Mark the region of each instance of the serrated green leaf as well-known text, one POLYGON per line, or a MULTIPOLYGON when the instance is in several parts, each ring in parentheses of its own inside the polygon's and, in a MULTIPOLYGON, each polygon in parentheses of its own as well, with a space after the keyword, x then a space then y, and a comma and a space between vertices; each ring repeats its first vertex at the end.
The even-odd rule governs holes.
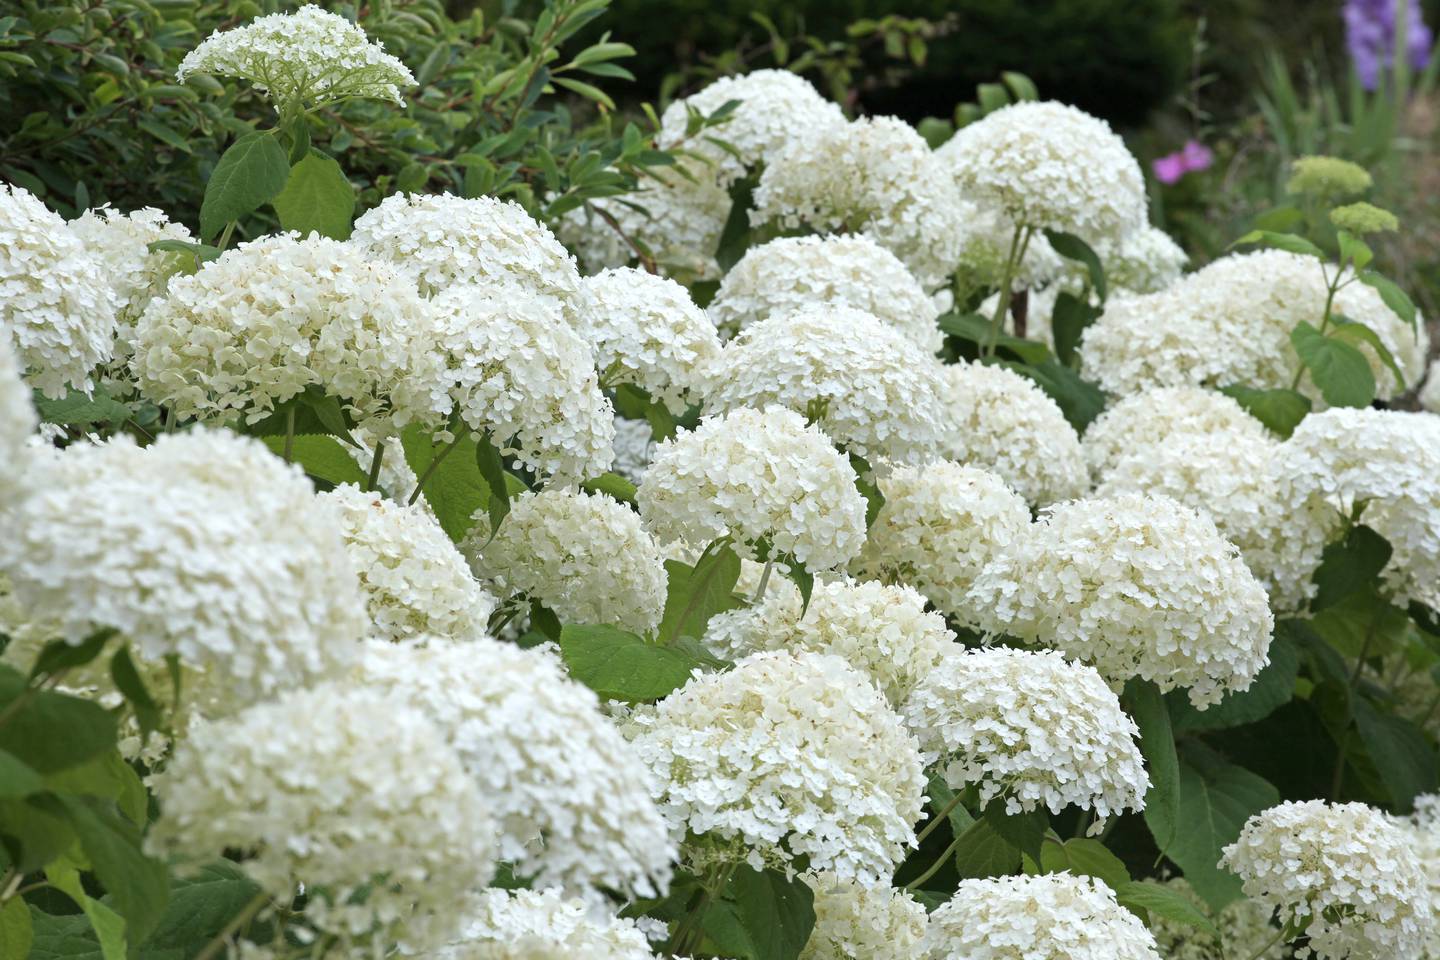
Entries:
POLYGON ((1241 895, 1241 883, 1238 877, 1218 866, 1224 846, 1234 842, 1249 817, 1280 802, 1279 792, 1268 782, 1248 770, 1230 763, 1200 744, 1190 744, 1180 755, 1180 803, 1178 828, 1166 856, 1183 870, 1186 880, 1213 910, 1218 910, 1241 895))
POLYGON ((104 887, 117 913, 124 918, 127 939, 135 943, 141 943, 162 917, 168 898, 169 884, 167 868, 161 861, 144 856, 139 828, 116 814, 107 802, 88 797, 60 795, 60 800, 66 810, 92 871, 104 887))
POLYGON ((1406 719, 1379 710, 1366 697, 1356 697, 1354 703, 1354 717, 1361 740, 1397 810, 1404 813, 1412 810, 1415 796, 1435 792, 1437 785, 1437 763, 1435 751, 1421 729, 1406 719))
POLYGON ((226 223, 240 219, 270 201, 284 189, 290 170, 287 155, 272 134, 256 131, 241 136, 222 154, 207 183, 200 215, 202 238, 208 239, 219 233, 226 223))
MULTIPOLYGON (((417 478, 426 477, 422 495, 429 504, 441 526, 452 541, 459 542, 471 528, 474 514, 488 504, 489 488, 478 467, 473 436, 460 436, 454 444, 433 444, 430 431, 419 425, 411 425, 402 431, 401 442, 407 463, 417 478), (441 462, 432 470, 435 459, 443 456, 441 462)), ((405 491, 396 495, 407 500, 412 491, 405 491)))
POLYGON ((957 840, 954 861, 960 879, 995 877, 1013 873, 1021 863, 1021 851, 1018 847, 998 831, 994 822, 989 818, 982 816, 974 821, 957 840))
POLYGON ((1103 265, 1099 257, 1087 243, 1076 235, 1046 228, 1043 233, 1057 253, 1064 257, 1081 263, 1086 267, 1090 280, 1099 300, 1103 304, 1107 297, 1107 286, 1103 265))
POLYGON ((142 948, 142 958, 168 950, 177 951, 177 957, 192 957, 249 904, 261 890, 237 865, 222 859, 206 865, 194 873, 173 881, 169 902, 161 919, 142 948))
POLYGON ((82 914, 55 916, 33 909, 31 915, 33 924, 34 938, 28 960, 105 960, 98 940, 88 918, 82 914))
POLYGON ((81 908, 90 926, 104 960, 126 960, 127 952, 125 919, 109 907, 85 893, 78 874, 72 865, 64 863, 47 865, 46 872, 47 878, 52 885, 66 894, 81 908))
POLYGON ((709 621, 714 615, 741 606, 733 591, 741 570, 741 561, 727 542, 709 546, 693 566, 674 559, 665 561, 668 582, 665 607, 657 634, 660 644, 671 645, 680 637, 702 638, 709 621))
POLYGON ((34 934, 30 907, 22 897, 15 896, 9 899, 0 908, 0 957, 24 960, 29 956, 34 940, 34 934))
POLYGON ((1110 851, 1098 840, 1090 838, 1074 838, 1063 842, 1053 835, 1045 838, 1040 853, 1040 865, 1044 873, 1068 872, 1080 876, 1090 876, 1101 880, 1113 890, 1118 890, 1130 881, 1130 874, 1123 862, 1110 851))
POLYGON ((70 390, 65 397, 58 399, 47 398, 37 392, 34 397, 35 406, 41 420, 46 423, 80 426, 122 423, 131 417, 132 411, 128 405, 110 397, 102 387, 96 386, 90 396, 76 390, 70 390))
POLYGON ((702 917, 702 926, 708 937, 728 955, 747 957, 751 960, 797 960, 810 938, 815 923, 814 894, 798 875, 792 878, 774 869, 759 871, 743 864, 732 873, 719 901, 702 917))
POLYGON ((1184 691, 1175 691, 1167 696, 1173 728, 1176 733, 1181 733, 1232 728, 1261 720, 1292 699, 1299 666, 1299 656, 1295 641, 1291 639, 1288 625, 1295 621, 1279 621, 1269 649, 1269 663, 1256 677, 1248 689, 1229 693, 1220 702, 1201 711, 1192 706, 1184 691))
POLYGON ((1385 538, 1368 526, 1360 524, 1350 528, 1342 539, 1325 547, 1319 564, 1312 577, 1316 587, 1316 593, 1310 604, 1311 612, 1319 612, 1335 605, 1354 593, 1377 585, 1380 574, 1389 562, 1394 550, 1385 538))
MULTIPOLYGON (((312 478, 337 486, 344 483, 350 483, 363 488, 368 478, 354 458, 340 442, 332 436, 323 434, 304 434, 293 437, 292 459, 304 469, 312 478)), ((283 451, 285 440, 283 436, 272 435, 263 438, 263 442, 277 455, 283 451)), ((408 491, 394 491, 394 496, 408 496, 408 491)))
POLYGON ((695 659, 677 649, 648 642, 634 634, 610 626, 565 624, 559 633, 561 654, 572 677, 588 686, 603 698, 632 703, 650 702, 662 698, 685 683, 700 665, 695 659))
POLYGON ((1289 438, 1293 431, 1311 410, 1312 404, 1309 398, 1299 392, 1286 389, 1275 389, 1261 390, 1238 385, 1222 387, 1221 392, 1235 399, 1249 414, 1257 419, 1272 432, 1284 438, 1289 438))
POLYGON ((1376 384, 1373 372, 1365 357, 1357 348, 1342 340, 1323 334, 1310 323, 1302 321, 1291 332, 1290 339, 1298 355, 1327 402, 1333 406, 1366 407, 1376 396, 1376 384))
POLYGON ((1188 899, 1175 889, 1150 881, 1128 882, 1115 889, 1119 904, 1133 910, 1138 908, 1147 912, 1197 929, 1218 940, 1221 934, 1212 921, 1188 899))
POLYGON ((47 774, 84 763, 114 746, 116 741, 116 721, 110 713, 92 701, 47 690, 27 689, 27 679, 11 668, 0 665, 0 709, 14 708, 0 727, 0 748, 7 751, 41 774, 47 774))
POLYGON ((350 235, 356 199, 355 191, 335 159, 315 151, 311 151, 290 169, 284 188, 272 201, 284 230, 299 232, 302 237, 312 232, 338 240, 347 239, 350 235))

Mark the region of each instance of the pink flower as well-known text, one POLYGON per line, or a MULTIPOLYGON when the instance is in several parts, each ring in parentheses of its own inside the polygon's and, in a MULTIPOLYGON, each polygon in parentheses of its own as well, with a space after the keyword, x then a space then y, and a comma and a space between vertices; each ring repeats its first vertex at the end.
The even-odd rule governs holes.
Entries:
POLYGON ((1189 173, 1207 169, 1213 162, 1213 153, 1209 148, 1197 141, 1189 140, 1182 149, 1154 160, 1152 166, 1154 174, 1161 183, 1173 184, 1189 173))

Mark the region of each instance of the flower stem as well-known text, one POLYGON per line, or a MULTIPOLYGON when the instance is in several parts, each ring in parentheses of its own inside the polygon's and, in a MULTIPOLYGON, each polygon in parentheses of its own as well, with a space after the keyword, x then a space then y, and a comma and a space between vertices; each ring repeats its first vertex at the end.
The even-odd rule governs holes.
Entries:
POLYGON ((990 326, 982 351, 983 357, 990 357, 994 355, 1000 332, 1013 295, 1011 287, 1025 248, 1028 244, 1028 228, 1022 224, 1017 224, 1013 232, 1008 254, 1002 275, 996 307, 991 319, 990 326))
POLYGON ((765 592, 770 578, 774 563, 773 557, 766 561, 757 589, 751 599, 751 605, 757 604, 761 599, 765 592))
POLYGON ((905 885, 904 889, 907 891, 914 890, 934 876, 944 865, 953 854, 958 847, 961 836, 956 836, 930 867, 918 877, 905 885))
POLYGON ((954 796, 916 836, 917 843, 923 840, 938 827, 940 823, 944 822, 950 813, 960 804, 962 796, 958 791, 954 796))
POLYGON ((413 505, 419 498, 424 486, 442 462, 459 444, 465 435, 462 431, 446 446, 436 455, 419 478, 416 486, 406 504, 413 505))
POLYGON ((286 417, 286 430, 283 451, 283 458, 286 463, 291 463, 293 459, 293 446, 295 431, 295 407, 293 403, 287 410, 286 417))
POLYGON ((383 440, 377 440, 368 474, 365 490, 369 492, 376 489, 381 466, 385 452, 385 445, 383 440))

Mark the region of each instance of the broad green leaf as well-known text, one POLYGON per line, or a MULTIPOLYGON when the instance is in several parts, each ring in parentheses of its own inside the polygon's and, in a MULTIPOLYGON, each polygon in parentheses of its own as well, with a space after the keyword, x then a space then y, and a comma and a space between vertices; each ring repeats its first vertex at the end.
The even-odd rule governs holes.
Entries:
POLYGON ((665 560, 668 581, 665 607, 657 636, 660 643, 668 645, 681 637, 702 638, 711 616, 732 609, 742 604, 733 593, 741 568, 740 560, 728 543, 708 547, 693 567, 678 560, 665 560))
POLYGON ((982 816, 974 821, 970 827, 958 838, 955 854, 955 865, 960 879, 1002 876, 1014 873, 1021 863, 1021 850, 997 829, 991 818, 982 816))
POLYGON ((117 631, 107 629, 95 631, 78 644, 72 644, 64 640, 52 641, 41 650, 29 672, 30 681, 93 662, 117 631))
POLYGON ((106 905, 86 895, 75 867, 65 863, 58 863, 47 866, 46 875, 50 883, 70 897, 82 910, 90 925, 104 960, 127 960, 126 922, 124 918, 106 905))
MULTIPOLYGON (((401 433, 401 442, 407 463, 418 479, 427 475, 422 494, 451 541, 459 542, 473 525, 472 518, 476 511, 486 506, 489 499, 489 488, 478 467, 473 435, 461 436, 452 448, 448 443, 433 444, 430 431, 418 425, 411 425, 401 433), (435 459, 441 456, 445 458, 431 471, 435 459)), ((407 501, 413 491, 395 491, 395 496, 407 501)))
POLYGON ((605 493, 619 502, 634 505, 637 488, 635 484, 626 478, 614 473, 606 473, 594 479, 583 482, 582 488, 591 493, 605 493))
POLYGON ((356 199, 355 191, 335 159, 313 150, 290 169, 284 188, 272 201, 283 229, 298 231, 302 237, 314 232, 338 240, 345 240, 350 234, 356 199))
POLYGON ((1336 239, 1339 247, 1341 258, 1341 263, 1356 271, 1361 271, 1374 259, 1374 254, 1370 247, 1362 240, 1345 229, 1336 230, 1336 239))
POLYGON ((117 689, 131 706, 142 734, 142 742, 152 733, 159 729, 163 722, 161 708, 150 694, 133 661, 126 646, 121 646, 113 655, 111 661, 111 676, 117 689))
POLYGON ((1236 385, 1221 388, 1221 392, 1233 398, 1251 415, 1263 424, 1272 432, 1287 439, 1312 408, 1311 400, 1299 392, 1286 389, 1258 389, 1236 385))
POLYGON ((1123 701, 1135 720, 1141 736, 1140 748, 1152 781, 1144 799, 1144 816, 1159 849, 1163 854, 1175 840, 1180 810, 1179 783, 1179 765, 1169 712, 1156 683, 1136 678, 1126 684, 1123 701))
POLYGON ((637 703, 660 699, 686 683, 699 664, 694 658, 676 649, 649 643, 639 636, 609 626, 565 624, 561 630, 559 642, 562 656, 572 676, 606 699, 637 703))
POLYGON ((278 195, 284 189, 290 170, 287 154, 272 134, 256 131, 241 136, 222 154, 207 183, 200 214, 201 237, 208 239, 218 234, 225 225, 255 211, 278 195))
POLYGON ((1180 733, 1231 728, 1261 720, 1292 699, 1299 666, 1299 657, 1295 642, 1290 636, 1290 626, 1295 621, 1279 621, 1269 649, 1269 663, 1256 677, 1248 690, 1228 693, 1220 702, 1201 711, 1192 706, 1183 690, 1166 695, 1174 731, 1180 733))
POLYGON ((1376 333, 1366 325, 1343 317, 1334 317, 1330 336, 1359 345, 1363 343, 1369 345, 1376 355, 1393 375, 1398 389, 1402 391, 1408 389, 1406 379, 1393 354, 1376 333))
POLYGON ((956 795, 939 773, 932 773, 929 778, 927 789, 929 804, 934 814, 949 807, 947 817, 954 837, 959 837, 976 821, 962 803, 951 804, 956 795))
POLYGON ((1193 927, 1218 940, 1221 934, 1212 921, 1186 897, 1174 888, 1150 881, 1128 882, 1116 888, 1118 902, 1130 910, 1139 909, 1160 917, 1193 927))
POLYGON ((1062 364, 1071 365, 1074 361, 1077 347, 1085 330, 1099 317, 1101 310, 1068 292, 1060 292, 1052 311, 1052 330, 1055 346, 1056 355, 1062 364))
POLYGON ((61 796, 85 856, 89 860, 92 871, 104 887, 117 913, 124 918, 128 937, 134 943, 141 943, 162 917, 168 899, 169 885, 168 875, 164 862, 144 856, 140 829, 118 815, 106 802, 86 797, 61 796))
POLYGON ((24 960, 29 956, 34 939, 34 934, 30 907, 22 897, 15 896, 5 902, 0 909, 0 957, 24 960))
POLYGON ((5 750, 41 774, 47 774, 83 763, 113 747, 116 741, 116 721, 110 713, 92 701, 55 692, 27 689, 26 679, 11 668, 0 666, 0 710, 9 709, 19 698, 24 700, 0 725, 0 750, 5 750))
POLYGON ((1063 842, 1054 836, 1047 836, 1041 849, 1040 866, 1044 873, 1069 872, 1076 875, 1099 878, 1113 890, 1118 890, 1130 881, 1130 874, 1123 862, 1110 851, 1099 840, 1088 838, 1074 838, 1063 842))
POLYGON ((1290 339, 1300 359, 1327 402, 1334 406, 1367 407, 1376 396, 1376 384, 1373 372, 1364 355, 1355 347, 1341 339, 1325 335, 1308 322, 1302 321, 1291 332, 1290 339))
POLYGON ((982 818, 990 823, 996 833, 1025 855, 1038 863, 1041 858, 1041 849, 1048 825, 1048 816, 1043 807, 1034 811, 1007 814, 1004 800, 997 799, 991 801, 982 814, 982 818))
POLYGON ((1318 590, 1310 605, 1312 612, 1318 612, 1333 606, 1357 591, 1367 589, 1377 584, 1379 576, 1391 558, 1393 549, 1387 540, 1371 528, 1362 524, 1352 527, 1340 541, 1327 545, 1322 554, 1322 559, 1312 578, 1318 590))
POLYGON ((38 793, 23 799, 0 799, 0 838, 4 842, 6 858, 22 872, 29 873, 60 857, 75 842, 75 834, 63 809, 54 794, 38 793))
POLYGON ((1040 99, 1037 87, 1029 77, 1024 74, 1013 71, 1002 71, 1001 76, 1002 80, 1017 101, 1032 101, 1040 99))
POLYGON ((344 410, 338 398, 328 395, 320 385, 310 384, 295 398, 302 406, 308 408, 325 428, 325 432, 343 440, 352 447, 359 448, 359 444, 351 434, 344 410))
POLYGON ((1362 650, 1368 650, 1368 656, 1382 655, 1404 644, 1410 625, 1408 611, 1389 602, 1376 589, 1362 589, 1351 593, 1313 616, 1309 623, 1310 628, 1341 654, 1350 658, 1360 657, 1362 650))
POLYGON ((1035 381, 1058 405, 1066 419, 1077 432, 1082 434, 1091 422, 1106 408, 1106 395, 1093 383, 1083 379, 1072 369, 1051 359, 1039 364, 1019 364, 1001 361, 1000 364, 1035 381))
POLYGON ((1379 710, 1365 697, 1356 697, 1354 704, 1355 723, 1361 740, 1396 808, 1402 812, 1410 810, 1417 795, 1435 792, 1437 785, 1437 763, 1435 751, 1420 728, 1405 719, 1379 710))
POLYGON ((1416 329, 1418 313, 1413 302, 1403 289, 1386 277, 1374 271, 1364 271, 1357 276, 1359 280, 1376 290, 1387 307, 1411 327, 1412 331, 1416 329))
POLYGON ((480 474, 486 485, 487 491, 486 507, 490 523, 491 536, 497 531, 510 509, 510 498, 507 477, 502 456, 487 434, 475 435, 475 458, 480 474))
MULTIPOLYGON (((309 476, 316 480, 335 485, 350 483, 362 488, 368 479, 365 472, 346 448, 332 436, 321 434, 304 434, 293 437, 292 452, 293 461, 301 466, 309 476)), ((272 435, 262 439, 277 456, 283 452, 285 437, 272 435)), ((393 491, 394 496, 408 496, 410 491, 393 491)), ((390 451, 387 456, 399 455, 399 451, 390 451)))
POLYGON ((118 750, 113 750, 80 766, 68 768, 45 778, 45 787, 58 793, 82 795, 114 801, 124 815, 137 826, 143 827, 147 823, 148 795, 144 785, 132 767, 123 759, 118 750))
MULTIPOLYGON (((947 313, 937 320, 938 327, 945 333, 981 345, 987 342, 990 335, 990 320, 975 313, 947 313)), ((1027 364, 1045 363, 1050 357, 1049 349, 1043 343, 1014 337, 1001 331, 996 337, 996 348, 1009 351, 1027 364)))
POLYGON ((716 258, 722 272, 727 271, 739 261, 749 247, 751 235, 749 213, 753 203, 753 195, 757 180, 753 177, 745 177, 736 182, 730 191, 731 207, 718 243, 716 258))
POLYGON ((43 779, 35 770, 8 751, 0 750, 0 798, 19 798, 31 795, 45 788, 43 779))
POLYGON ((1326 255, 1322 249, 1308 240, 1295 234, 1263 230, 1254 230, 1235 240, 1232 246, 1255 244, 1298 254, 1312 256, 1325 261, 1326 255))
POLYGON ((761 872, 743 864, 732 874, 718 903, 703 916, 702 924, 707 936, 727 954, 755 960, 797 960, 809 940, 815 923, 814 894, 799 876, 789 879, 782 873, 771 868, 761 872))
POLYGON ((261 890, 237 865, 225 860, 217 860, 203 867, 197 872, 173 881, 169 902, 162 917, 143 947, 145 955, 167 950, 178 950, 178 957, 192 957, 248 905, 261 890))
POLYGON ((1180 800, 1177 830, 1166 856, 1180 867, 1191 887, 1216 911, 1241 895, 1241 883, 1238 877, 1218 866, 1224 847, 1234 842, 1249 817, 1279 802, 1280 796, 1274 786, 1252 772, 1228 762, 1203 746, 1194 743, 1182 752, 1180 760, 1180 800))
POLYGON ((55 916, 37 910, 31 910, 34 938, 28 960, 106 960, 89 919, 83 913, 55 916))
POLYGON ((96 424, 123 423, 132 416, 131 407, 110 397, 103 387, 97 386, 92 389, 90 397, 80 391, 71 389, 64 398, 50 400, 37 392, 34 397, 36 410, 43 422, 76 426, 90 426, 96 424))
POLYGON ((1099 300, 1103 304, 1107 297, 1106 279, 1102 263, 1093 249, 1083 240, 1076 235, 1046 228, 1043 233, 1051 245, 1061 256, 1081 263, 1086 267, 1090 280, 1099 300))
POLYGON ((1255 228, 1263 231, 1280 232, 1286 232, 1304 222, 1305 216, 1301 210, 1294 206, 1287 205, 1269 209, 1256 216, 1253 222, 1255 228))

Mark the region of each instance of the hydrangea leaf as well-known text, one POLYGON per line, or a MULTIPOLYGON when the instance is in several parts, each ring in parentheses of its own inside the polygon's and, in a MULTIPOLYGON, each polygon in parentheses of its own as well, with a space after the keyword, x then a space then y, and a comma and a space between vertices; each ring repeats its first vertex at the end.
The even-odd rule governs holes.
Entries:
POLYGON ((1177 831, 1165 855, 1183 870, 1186 881, 1215 911, 1241 896, 1241 882, 1238 877, 1218 866, 1223 848, 1237 839, 1246 820, 1252 815, 1277 804, 1280 799, 1278 790, 1267 781, 1246 769, 1230 763, 1205 747, 1196 744, 1187 746, 1180 759, 1180 799, 1177 831))
POLYGON ((226 223, 237 220, 254 211, 277 196, 284 189, 290 170, 288 157, 275 136, 268 132, 255 131, 241 136, 222 154, 209 179, 200 211, 201 237, 206 240, 219 233, 226 223))
POLYGON ((330 238, 344 240, 350 235, 356 198, 354 189, 335 160, 318 152, 312 151, 291 168, 284 189, 272 200, 283 229, 297 231, 303 237, 313 231, 330 238))

